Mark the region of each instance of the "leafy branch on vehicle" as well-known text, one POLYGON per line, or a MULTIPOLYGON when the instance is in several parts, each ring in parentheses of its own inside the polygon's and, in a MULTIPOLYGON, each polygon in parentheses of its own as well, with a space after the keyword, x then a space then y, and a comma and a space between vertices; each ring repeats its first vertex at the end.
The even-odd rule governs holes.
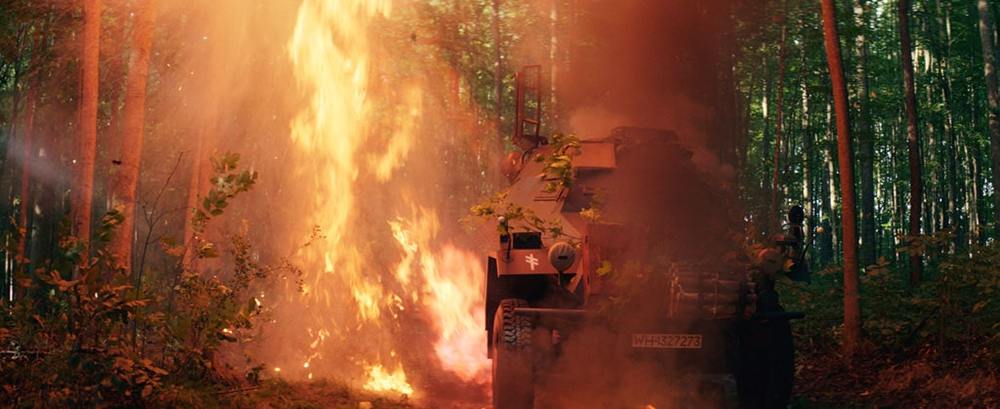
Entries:
POLYGON ((545 187, 545 192, 552 193, 564 188, 568 189, 573 187, 575 177, 572 165, 572 158, 581 153, 581 146, 579 138, 573 134, 554 133, 549 140, 550 151, 548 155, 539 155, 534 159, 538 162, 543 163, 543 175, 548 182, 545 187))
POLYGON ((592 223, 597 223, 603 218, 603 212, 606 202, 606 198, 603 192, 592 195, 588 207, 581 209, 579 213, 582 218, 592 223))
POLYGON ((508 192, 501 192, 494 195, 483 202, 470 208, 470 215, 477 217, 497 219, 503 217, 507 223, 499 223, 497 228, 500 235, 510 234, 512 229, 518 229, 539 232, 555 239, 566 238, 573 244, 580 239, 566 233, 561 221, 547 220, 536 215, 532 210, 508 201, 508 192))

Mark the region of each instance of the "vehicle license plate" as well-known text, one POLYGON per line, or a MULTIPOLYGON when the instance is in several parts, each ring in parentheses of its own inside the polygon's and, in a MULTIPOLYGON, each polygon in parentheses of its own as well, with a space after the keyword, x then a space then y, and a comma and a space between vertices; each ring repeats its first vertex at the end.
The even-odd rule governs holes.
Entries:
POLYGON ((702 349, 702 335, 694 334, 632 334, 632 348, 669 349, 702 349))

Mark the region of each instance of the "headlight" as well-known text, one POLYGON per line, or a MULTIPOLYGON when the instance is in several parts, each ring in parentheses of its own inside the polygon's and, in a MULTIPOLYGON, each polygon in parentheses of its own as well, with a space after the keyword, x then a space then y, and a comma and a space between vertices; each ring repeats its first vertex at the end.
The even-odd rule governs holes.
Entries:
POLYGON ((559 242, 551 246, 548 253, 549 262, 554 267, 561 273, 562 273, 569 269, 575 262, 575 250, 573 246, 565 242, 559 242))

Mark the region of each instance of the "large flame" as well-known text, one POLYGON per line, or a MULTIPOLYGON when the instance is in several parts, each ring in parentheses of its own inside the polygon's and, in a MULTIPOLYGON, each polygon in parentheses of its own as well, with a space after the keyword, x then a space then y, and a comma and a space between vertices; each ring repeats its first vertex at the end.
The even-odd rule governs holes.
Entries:
POLYGON ((429 379, 435 370, 446 370, 463 381, 482 383, 486 379, 485 341, 482 320, 482 260, 471 252, 437 238, 442 228, 433 206, 417 196, 409 201, 400 192, 417 181, 399 177, 400 169, 404 168, 421 132, 420 125, 425 115, 424 88, 417 78, 406 84, 392 84, 392 92, 374 91, 379 63, 374 57, 373 25, 392 17, 390 0, 303 0, 289 45, 289 53, 297 82, 309 101, 292 123, 291 137, 300 154, 295 167, 300 182, 311 189, 300 204, 304 217, 325 236, 298 253, 306 266, 300 292, 287 291, 277 319, 280 328, 295 330, 296 334, 280 334, 284 350, 271 359, 283 367, 282 376, 340 376, 374 392, 419 393, 412 384, 416 371, 429 379), (417 328, 432 328, 427 351, 417 348, 427 331, 413 331, 417 328), (288 368, 302 368, 297 374, 288 368))
POLYGON ((396 276, 403 282, 408 282, 414 263, 418 263, 418 269, 421 274, 422 292, 413 294, 414 299, 422 299, 427 311, 434 318, 433 323, 438 336, 433 347, 439 361, 465 381, 485 382, 487 363, 483 358, 483 347, 485 339, 482 322, 478 320, 484 307, 479 289, 483 288, 483 274, 477 257, 450 244, 444 244, 437 253, 431 250, 431 243, 439 229, 437 218, 425 209, 421 209, 415 221, 407 223, 404 219, 388 223, 406 256, 396 269, 396 276))

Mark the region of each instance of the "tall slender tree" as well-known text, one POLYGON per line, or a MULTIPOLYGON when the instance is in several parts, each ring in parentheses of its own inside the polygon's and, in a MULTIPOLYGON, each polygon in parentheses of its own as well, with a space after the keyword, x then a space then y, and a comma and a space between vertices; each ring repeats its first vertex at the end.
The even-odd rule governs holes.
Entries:
POLYGON ((828 227, 829 231, 826 235, 826 242, 821 245, 821 258, 824 264, 832 263, 839 251, 839 244, 841 240, 841 234, 837 233, 838 224, 837 205, 838 200, 836 179, 837 173, 834 161, 835 153, 837 148, 835 131, 832 129, 833 115, 832 103, 828 98, 826 106, 825 119, 826 126, 823 156, 826 172, 825 178, 826 182, 822 184, 824 192, 822 199, 825 216, 824 224, 828 227))
MULTIPOLYGON (((25 230, 19 235, 17 247, 17 262, 22 264, 27 258, 31 232, 30 217, 32 199, 32 182, 31 167, 32 163, 30 159, 33 155, 34 125, 38 94, 38 81, 35 77, 37 73, 30 77, 24 116, 21 133, 22 133, 21 170, 18 218, 18 227, 25 230)), ((32 54, 38 54, 37 48, 32 54)))
POLYGON ((94 170, 96 150, 98 94, 98 66, 99 60, 101 20, 101 0, 83 0, 84 22, 82 41, 81 70, 81 93, 79 101, 76 152, 74 175, 72 208, 73 218, 73 233, 86 245, 90 237, 90 224, 92 207, 94 170))
MULTIPOLYGON (((206 158, 207 145, 210 144, 205 140, 211 138, 216 130, 215 125, 203 127, 197 138, 195 149, 193 154, 187 201, 187 210, 184 228, 184 241, 186 248, 182 260, 184 266, 191 266, 197 259, 196 255, 191 249, 196 237, 196 227, 193 212, 199 205, 209 172, 209 162, 206 158)), ((213 117, 210 121, 214 121, 213 117)))
POLYGON ((809 91, 805 67, 806 63, 806 49, 802 46, 801 53, 801 64, 803 68, 800 74, 801 110, 800 129, 803 146, 802 152, 803 156, 802 161, 803 179, 802 195, 806 217, 806 243, 813 243, 816 224, 815 209, 813 202, 813 169, 813 155, 814 151, 813 136, 810 130, 809 91))
POLYGON ((842 199, 843 253, 844 305, 844 354, 851 357, 856 350, 861 336, 858 272, 857 240, 852 145, 850 131, 849 106, 836 18, 836 9, 833 0, 821 0, 826 54, 829 68, 836 115, 836 124, 838 139, 838 154, 842 199))
MULTIPOLYGON (((988 120, 992 161, 992 169, 994 181, 1000 180, 1000 90, 998 90, 998 83, 996 71, 996 56, 994 40, 994 29, 991 18, 988 0, 977 0, 979 19, 978 25, 980 36, 984 67, 984 74, 987 88, 988 120)), ((997 236, 1000 237, 1000 194, 994 190, 994 216, 993 220, 997 236)))
POLYGON ((126 270, 131 269, 133 236, 138 179, 141 163, 145 110, 146 90, 149 67, 149 61, 155 17, 155 0, 143 0, 136 3, 138 8, 132 36, 132 52, 127 81, 123 119, 123 136, 119 170, 115 176, 112 188, 115 202, 122 207, 122 222, 118 232, 113 238, 111 244, 112 253, 126 270))
POLYGON ((549 86, 550 94, 548 111, 552 122, 551 127, 557 126, 558 116, 558 110, 557 106, 558 100, 558 91, 559 49, 558 23, 559 19, 559 0, 550 0, 549 27, 549 56, 550 82, 549 86))
MULTIPOLYGON (((911 41, 909 25, 910 0, 898 0, 898 28, 900 36, 901 58, 904 87, 904 102, 907 120, 907 141, 910 176, 910 206, 908 235, 913 239, 920 234, 923 197, 922 164, 920 140, 917 112, 917 106, 911 48, 911 41)), ((910 284, 916 284, 921 280, 922 270, 922 258, 919 252, 912 250, 909 255, 910 274, 910 284)))
POLYGON ((874 165, 874 136, 871 131, 870 114, 868 61, 869 47, 866 36, 868 29, 868 0, 855 0, 855 17, 858 28, 855 43, 858 59, 856 64, 858 87, 858 100, 857 121, 858 139, 860 146, 859 155, 861 202, 861 236, 860 259, 861 265, 870 265, 875 263, 877 257, 876 240, 874 165))
POLYGON ((31 216, 32 203, 34 199, 32 193, 33 187, 31 167, 33 162, 34 142, 35 118, 38 101, 38 93, 41 81, 42 48, 45 38, 43 34, 36 33, 32 42, 32 47, 29 72, 27 76, 27 83, 28 89, 21 132, 22 136, 21 157, 21 170, 18 218, 18 227, 25 230, 20 234, 16 249, 17 263, 25 263, 29 255, 28 248, 32 231, 31 216))
POLYGON ((503 74, 502 53, 501 14, 501 0, 493 0, 492 4, 493 18, 492 23, 494 42, 494 69, 495 115, 497 134, 497 142, 498 146, 497 157, 501 159, 505 148, 504 135, 502 123, 503 99, 503 74))
POLYGON ((775 139, 771 191, 770 222, 772 228, 779 228, 779 210, 781 199, 781 188, 780 184, 782 148, 784 133, 784 82, 786 70, 786 55, 788 30, 787 23, 787 4, 782 1, 781 24, 778 58, 778 77, 776 97, 775 126, 775 139))
POLYGON ((960 174, 958 170, 958 162, 964 143, 960 143, 955 125, 953 86, 953 77, 949 74, 953 71, 952 60, 952 45, 954 41, 951 25, 952 8, 950 4, 945 4, 940 0, 936 0, 936 6, 939 22, 938 36, 942 38, 943 57, 940 61, 941 93, 944 109, 943 129, 947 144, 954 149, 944 149, 947 161, 946 172, 948 176, 947 193, 947 218, 949 222, 948 226, 954 230, 957 249, 964 248, 968 229, 963 221, 966 216, 963 214, 964 202, 964 195, 960 188, 960 174))

